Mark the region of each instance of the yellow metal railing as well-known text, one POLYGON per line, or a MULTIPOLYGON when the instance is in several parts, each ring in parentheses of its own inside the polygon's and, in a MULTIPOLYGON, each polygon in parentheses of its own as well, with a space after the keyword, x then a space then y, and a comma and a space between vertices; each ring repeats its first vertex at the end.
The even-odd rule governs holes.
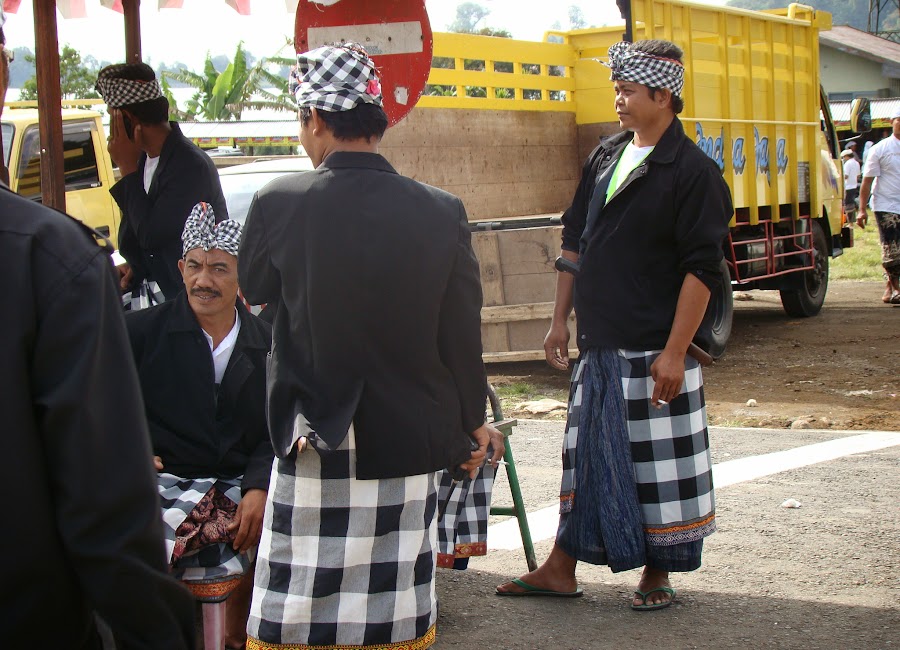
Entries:
POLYGON ((417 106, 435 108, 463 108, 495 110, 557 111, 575 112, 573 67, 577 58, 574 49, 567 44, 518 41, 510 39, 464 34, 434 33, 433 61, 426 89, 417 106))

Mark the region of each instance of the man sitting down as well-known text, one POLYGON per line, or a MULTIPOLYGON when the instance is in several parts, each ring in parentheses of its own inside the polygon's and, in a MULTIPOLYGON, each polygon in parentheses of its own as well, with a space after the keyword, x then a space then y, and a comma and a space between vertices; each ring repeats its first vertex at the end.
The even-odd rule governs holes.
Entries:
POLYGON ((239 647, 244 643, 253 573, 249 568, 259 541, 273 455, 265 418, 265 359, 271 343, 271 327, 249 312, 238 299, 237 258, 241 229, 238 223, 228 219, 216 225, 214 211, 207 202, 195 205, 183 231, 183 259, 178 262, 185 288, 174 299, 152 308, 127 314, 126 322, 140 381, 150 431, 167 538, 167 550, 173 573, 183 581, 227 581, 242 573, 244 577, 226 602, 226 645, 239 647))

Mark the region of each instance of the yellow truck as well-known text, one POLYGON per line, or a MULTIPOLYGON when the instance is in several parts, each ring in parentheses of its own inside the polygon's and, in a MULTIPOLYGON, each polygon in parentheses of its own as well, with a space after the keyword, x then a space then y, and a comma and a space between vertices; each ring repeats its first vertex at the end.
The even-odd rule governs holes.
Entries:
MULTIPOLYGON (((72 108, 62 108, 63 130, 64 168, 66 195, 66 211, 109 238, 115 246, 120 219, 120 211, 108 190, 115 181, 112 163, 107 150, 101 114, 95 111, 72 108)), ((9 169, 11 189, 25 197, 41 202, 41 152, 38 125, 38 111, 24 102, 8 102, 0 116, 4 158, 9 169)))
MULTIPOLYGON (((714 331, 713 356, 721 355, 731 330, 732 290, 779 289, 785 311, 792 316, 812 316, 820 311, 827 291, 829 259, 852 245, 852 230, 842 227, 842 176, 835 127, 819 79, 818 31, 830 29, 831 15, 797 3, 781 10, 751 11, 668 0, 618 0, 626 18, 624 25, 546 34, 546 42, 534 43, 460 34, 435 34, 434 61, 426 91, 413 113, 386 134, 381 149, 399 171, 456 193, 465 201, 474 229, 473 241, 481 266, 484 293, 483 338, 487 360, 543 359, 542 341, 551 317, 555 281, 554 260, 560 248, 559 214, 571 200, 585 157, 601 137, 619 131, 608 69, 597 62, 617 40, 659 38, 673 41, 684 50, 686 67, 685 110, 679 118, 700 147, 717 163, 733 193, 735 212, 724 250, 730 280, 714 298, 708 315, 714 331)), ((864 99, 854 106, 854 131, 865 130, 867 111, 864 99)))

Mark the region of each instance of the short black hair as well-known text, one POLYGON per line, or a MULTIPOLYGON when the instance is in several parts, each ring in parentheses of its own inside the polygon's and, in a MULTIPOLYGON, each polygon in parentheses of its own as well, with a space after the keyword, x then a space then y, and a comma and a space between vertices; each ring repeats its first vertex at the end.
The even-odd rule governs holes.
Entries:
MULTIPOLYGON (((675 60, 683 65, 683 50, 673 43, 668 41, 657 39, 648 39, 634 42, 631 47, 632 50, 640 51, 657 57, 675 60)), ((682 98, 674 93, 672 93, 672 109, 675 114, 681 113, 684 109, 684 102, 682 98)), ((650 92, 651 97, 655 97, 657 91, 663 90, 661 88, 653 87, 648 87, 650 92)))
MULTIPOLYGON (((350 140, 365 139, 369 142, 373 137, 379 140, 383 137, 388 125, 388 118, 382 107, 367 103, 361 103, 352 109, 345 111, 332 112, 318 109, 318 114, 337 140, 350 140)), ((305 125, 309 121, 311 114, 310 106, 302 106, 299 110, 300 122, 305 125)))
MULTIPOLYGON (((151 100, 123 105, 120 108, 131 113, 141 122, 147 124, 157 124, 168 121, 169 109, 168 101, 164 96, 151 100)), ((156 80, 156 75, 152 68, 144 62, 139 63, 116 65, 113 73, 109 74, 109 78, 116 78, 125 80, 152 81, 156 80)), ((105 68, 99 72, 104 73, 105 68)))

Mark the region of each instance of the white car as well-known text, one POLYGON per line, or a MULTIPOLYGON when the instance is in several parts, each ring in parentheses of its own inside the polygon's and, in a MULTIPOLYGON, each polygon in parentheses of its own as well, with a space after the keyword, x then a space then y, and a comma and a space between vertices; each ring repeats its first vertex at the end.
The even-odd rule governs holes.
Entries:
POLYGON ((300 172, 312 171, 314 167, 310 159, 306 156, 296 156, 296 157, 262 160, 250 163, 220 168, 219 173, 220 180, 230 218, 243 224, 246 218, 252 200, 255 193, 271 181, 284 175, 300 172))

